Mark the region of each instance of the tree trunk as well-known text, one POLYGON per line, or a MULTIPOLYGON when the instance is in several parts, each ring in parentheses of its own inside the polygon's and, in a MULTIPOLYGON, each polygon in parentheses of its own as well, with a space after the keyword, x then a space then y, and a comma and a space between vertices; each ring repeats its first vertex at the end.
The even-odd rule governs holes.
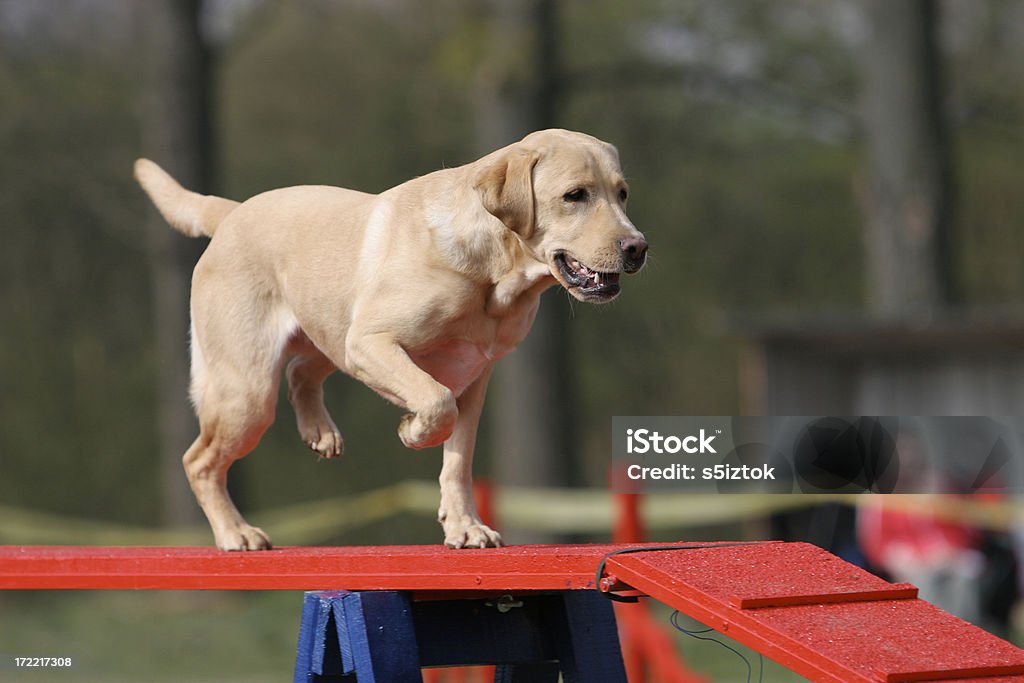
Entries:
POLYGON ((868 0, 865 5, 870 35, 863 52, 864 76, 864 128, 868 158, 865 246, 868 309, 874 314, 893 317, 905 314, 928 314, 957 300, 951 244, 954 208, 951 154, 944 114, 942 61, 937 41, 939 4, 931 0, 868 0))
MULTIPOLYGON (((554 486, 571 484, 577 468, 574 443, 572 379, 568 322, 571 314, 566 295, 555 288, 543 295, 540 309, 530 334, 516 351, 497 364, 489 396, 488 413, 494 441, 490 445, 495 476, 501 486, 554 486)), ((559 71, 556 3, 552 0, 534 0, 530 2, 498 2, 492 6, 490 52, 481 67, 477 83, 477 110, 479 152, 484 153, 515 141, 532 131, 557 125, 559 104, 556 84, 559 71), (529 46, 528 59, 524 59, 523 45, 529 46)), ((515 542, 539 542, 551 540, 548 536, 511 529, 503 529, 508 540, 515 542)))
MULTIPOLYGON (((187 188, 209 193, 212 175, 211 84, 209 51, 200 33, 201 0, 156 0, 146 3, 141 15, 146 41, 146 67, 142 133, 143 154, 158 162, 187 188)), ((173 231, 153 209, 149 210, 147 225, 156 360, 158 365, 156 422, 158 433, 163 522, 172 526, 190 525, 203 519, 183 473, 181 457, 197 434, 197 426, 188 399, 189 367, 188 353, 190 280, 192 271, 206 241, 191 240, 173 231)))

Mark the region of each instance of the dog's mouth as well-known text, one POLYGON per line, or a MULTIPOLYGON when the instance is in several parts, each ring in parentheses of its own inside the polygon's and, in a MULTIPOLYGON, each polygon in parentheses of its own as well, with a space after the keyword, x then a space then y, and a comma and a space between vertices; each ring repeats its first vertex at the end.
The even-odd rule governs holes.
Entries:
POLYGON ((566 252, 559 252, 553 258, 564 287, 580 300, 598 303, 610 301, 617 296, 621 289, 619 284, 620 272, 601 272, 590 268, 566 252))

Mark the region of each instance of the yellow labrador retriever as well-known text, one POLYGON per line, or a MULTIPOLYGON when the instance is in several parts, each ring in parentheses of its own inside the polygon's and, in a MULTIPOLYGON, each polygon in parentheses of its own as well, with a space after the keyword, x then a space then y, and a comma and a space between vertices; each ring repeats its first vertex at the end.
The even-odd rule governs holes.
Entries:
POLYGON ((303 442, 322 457, 338 457, 344 449, 341 434, 323 404, 322 382, 338 368, 406 410, 397 431, 405 446, 418 449, 444 444, 439 515, 448 547, 500 546, 501 536, 480 521, 472 496, 472 462, 477 428, 491 367, 520 343, 532 325, 542 291, 557 283, 583 302, 607 302, 618 296, 620 274, 637 272, 646 260, 647 243, 625 214, 628 191, 614 146, 570 130, 542 130, 466 166, 433 172, 376 195, 328 186, 300 186, 264 192, 242 203, 187 191, 151 160, 136 161, 135 176, 169 224, 186 235, 213 237, 194 270, 191 300, 191 393, 201 432, 183 458, 189 482, 212 527, 219 549, 254 550, 271 548, 267 534, 245 522, 226 492, 228 467, 253 449, 273 419, 281 371, 286 359, 289 394, 303 442))

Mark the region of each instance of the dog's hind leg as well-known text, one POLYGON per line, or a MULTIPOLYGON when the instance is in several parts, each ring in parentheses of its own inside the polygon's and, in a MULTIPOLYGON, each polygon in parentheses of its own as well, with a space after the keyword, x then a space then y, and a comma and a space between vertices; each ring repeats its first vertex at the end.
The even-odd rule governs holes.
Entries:
POLYGON ((258 415, 251 416, 243 415, 250 410, 240 404, 244 399, 239 398, 237 407, 225 412, 220 405, 220 414, 200 416, 201 432, 184 456, 183 461, 190 485, 213 530, 217 547, 223 550, 261 550, 271 548, 270 538, 262 530, 247 524, 229 496, 226 485, 228 468, 253 449, 272 420, 273 414, 272 403, 268 418, 265 407, 261 408, 258 415))
POLYGON ((338 428, 327 411, 323 399, 323 381, 338 368, 308 340, 303 340, 292 347, 296 355, 288 364, 286 373, 289 387, 288 397, 294 408, 300 439, 323 459, 337 457, 343 454, 344 444, 338 428))
POLYGON ((200 434, 184 456, 183 461, 190 485, 213 530, 217 546, 223 550, 258 550, 271 548, 270 539, 263 531, 246 523, 227 492, 227 473, 230 466, 253 450, 274 418, 284 347, 294 328, 284 315, 275 315, 269 306, 263 307, 262 315, 249 317, 232 314, 246 302, 235 299, 231 305, 213 295, 197 298, 193 289, 193 330, 192 395, 200 425, 200 434))

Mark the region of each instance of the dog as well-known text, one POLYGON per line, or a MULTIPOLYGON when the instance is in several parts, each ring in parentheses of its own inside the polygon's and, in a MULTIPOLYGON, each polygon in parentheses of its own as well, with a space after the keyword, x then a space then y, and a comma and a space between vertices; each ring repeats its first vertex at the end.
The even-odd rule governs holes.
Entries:
POLYGON ((397 432, 404 445, 417 450, 444 444, 439 515, 446 545, 452 548, 501 546, 501 535, 481 522, 472 496, 472 464, 478 423, 492 366, 524 340, 534 320, 542 292, 557 283, 579 301, 605 304, 620 293, 620 274, 639 272, 645 262, 649 244, 626 215, 628 191, 615 146, 579 132, 542 130, 464 166, 436 171, 375 195, 331 186, 298 186, 268 191, 241 202, 188 191, 152 161, 137 159, 133 174, 167 222, 186 236, 212 238, 193 271, 191 302, 191 396, 201 433, 182 458, 188 480, 222 550, 268 550, 272 543, 263 531, 246 523, 226 492, 228 467, 254 449, 273 418, 283 368, 302 441, 322 458, 339 457, 344 450, 342 435, 323 404, 322 381, 337 369, 352 376, 404 410, 397 432))

